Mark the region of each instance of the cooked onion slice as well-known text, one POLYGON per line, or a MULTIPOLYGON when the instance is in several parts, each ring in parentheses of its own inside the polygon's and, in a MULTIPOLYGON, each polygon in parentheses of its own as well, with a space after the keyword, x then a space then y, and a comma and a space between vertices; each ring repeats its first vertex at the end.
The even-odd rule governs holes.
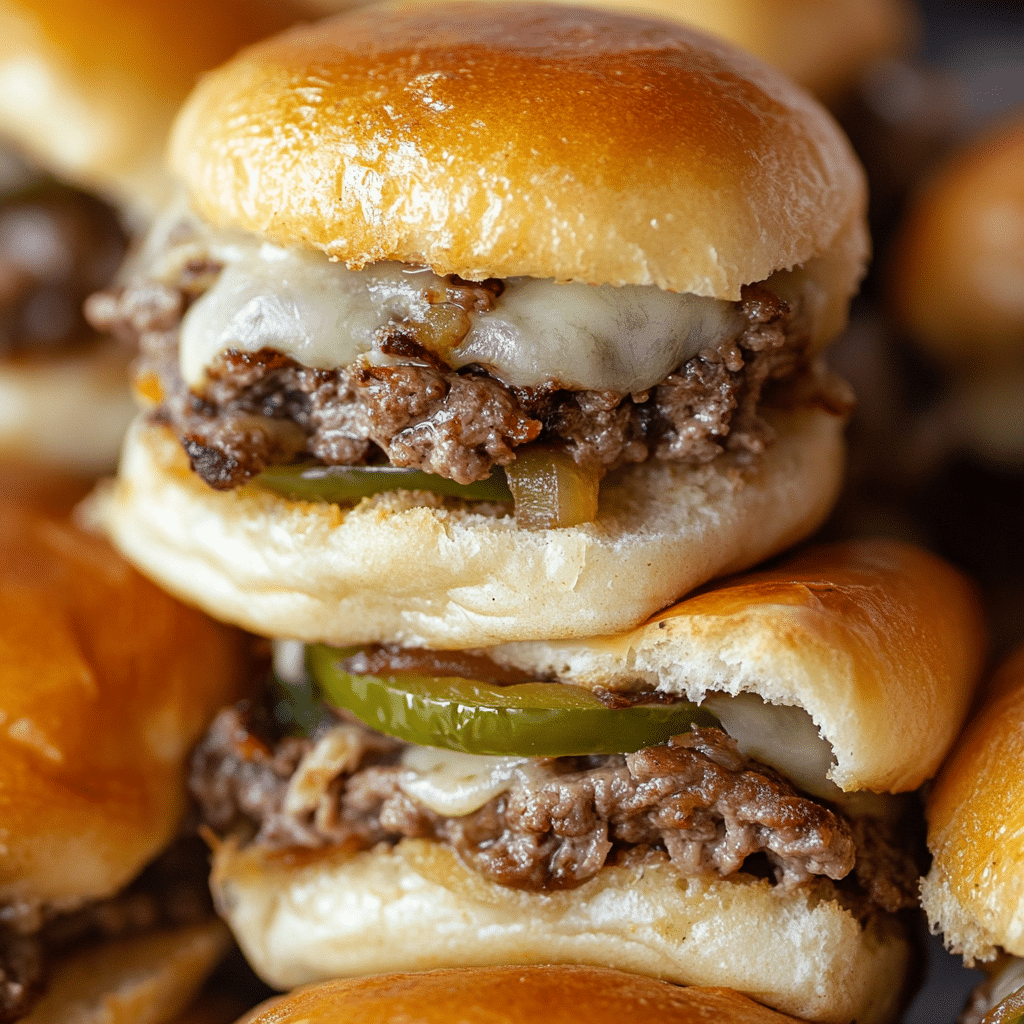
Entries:
POLYGON ((579 467, 568 453, 542 448, 532 448, 520 452, 514 462, 505 468, 505 473, 515 504, 516 525, 526 529, 550 529, 570 527, 593 521, 597 517, 599 484, 598 473, 579 467))

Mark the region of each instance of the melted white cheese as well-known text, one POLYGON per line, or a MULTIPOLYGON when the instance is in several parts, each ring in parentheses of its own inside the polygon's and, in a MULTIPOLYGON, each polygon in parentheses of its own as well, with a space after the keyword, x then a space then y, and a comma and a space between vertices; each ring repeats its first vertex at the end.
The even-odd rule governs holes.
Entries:
POLYGON ((399 777, 399 784, 406 794, 440 815, 458 817, 472 813, 509 788, 517 772, 530 758, 476 755, 412 745, 403 749, 402 760, 404 770, 399 777))
MULTIPOLYGON (((730 695, 712 692, 703 704, 716 715, 743 755, 775 768, 801 791, 840 804, 851 814, 887 817, 892 811, 885 796, 867 792, 845 793, 826 777, 833 763, 833 748, 820 734, 807 712, 799 708, 768 704, 753 694, 730 695)), ((475 812, 487 802, 509 789, 517 773, 529 772, 531 759, 523 757, 499 757, 467 754, 409 744, 403 751, 400 786, 408 795, 440 815, 461 816, 475 812)))
MULTIPOLYGON (((384 262, 355 271, 313 250, 279 247, 238 232, 213 232, 178 213, 161 225, 147 243, 141 261, 149 274, 168 281, 189 258, 208 255, 224 266, 211 288, 188 310, 181 327, 180 358, 183 377, 192 388, 202 388, 205 368, 229 348, 251 352, 270 347, 311 368, 331 369, 364 360, 375 363, 390 362, 375 345, 375 333, 386 325, 428 319, 431 297, 444 297, 446 283, 427 268, 384 262)), ((490 311, 469 313, 469 330, 452 352, 437 352, 454 368, 477 363, 510 386, 537 387, 553 381, 569 388, 639 393, 655 385, 700 350, 737 334, 742 324, 733 302, 639 286, 600 286, 511 277, 490 311)))

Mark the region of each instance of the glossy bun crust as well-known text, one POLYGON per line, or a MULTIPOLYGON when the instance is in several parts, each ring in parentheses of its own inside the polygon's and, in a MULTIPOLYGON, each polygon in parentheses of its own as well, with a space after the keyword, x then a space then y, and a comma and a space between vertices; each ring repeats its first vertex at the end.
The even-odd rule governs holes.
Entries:
POLYGON ((475 1024, 577 1024, 581 1019, 593 1024, 618 1024, 646 1020, 674 1024, 696 1024, 713 1020, 721 1024, 784 1024, 794 1019, 768 1009, 731 990, 719 988, 682 988, 643 976, 599 968, 570 966, 534 966, 441 970, 417 974, 398 974, 329 982, 276 999, 253 1012, 243 1024, 475 1024))
POLYGON ((938 778, 928 802, 929 846, 933 854, 933 866, 922 887, 923 902, 933 929, 944 933, 946 945, 970 959, 992 960, 999 947, 1017 956, 1024 956, 1024 648, 1019 648, 1003 665, 993 682, 991 696, 978 712, 938 778))
POLYGON ((0 902, 68 908, 114 893, 139 872, 174 836, 186 807, 185 759, 218 708, 244 694, 245 654, 241 635, 176 602, 136 573, 105 541, 78 528, 65 518, 8 500, 0 511, 0 773, 0 817, 4 830, 0 861, 0 902))
POLYGON ((587 640, 504 645, 489 652, 497 661, 594 688, 622 690, 644 683, 697 702, 709 691, 756 693, 769 703, 804 707, 834 749, 835 763, 830 776, 843 790, 913 791, 934 774, 961 729, 985 655, 985 632, 979 596, 966 578, 942 559, 910 544, 891 540, 858 540, 814 547, 784 557, 774 566, 712 584, 628 633, 587 640))
POLYGON ((173 3, 168 0, 106 0, 102 3, 84 3, 77 0, 1 0, 0 5, 0 134, 24 149, 44 167, 61 176, 149 213, 164 196, 166 184, 162 167, 166 136, 176 111, 203 72, 223 62, 241 47, 287 27, 305 13, 296 0, 219 0, 215 3, 173 3))
POLYGON ((281 244, 309 244, 355 267, 392 259, 476 279, 521 275, 604 284, 651 284, 670 290, 738 299, 741 285, 819 257, 838 260, 844 294, 852 294, 866 255, 863 174, 844 136, 824 110, 776 72, 733 48, 687 27, 578 8, 464 2, 367 9, 291 31, 250 49, 200 83, 178 120, 172 141, 172 161, 199 213, 214 225, 258 232, 281 244))

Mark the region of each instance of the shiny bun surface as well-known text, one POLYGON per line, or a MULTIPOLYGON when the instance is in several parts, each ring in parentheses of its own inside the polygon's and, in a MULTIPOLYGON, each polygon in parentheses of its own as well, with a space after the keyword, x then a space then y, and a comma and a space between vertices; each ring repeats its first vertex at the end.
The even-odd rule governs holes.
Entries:
POLYGON ((111 894, 132 878, 175 834, 186 806, 185 761, 216 709, 244 694, 245 654, 242 635, 182 605, 141 577, 103 540, 75 526, 66 518, 9 500, 0 511, 0 701, 0 811, 5 831, 0 863, 0 901, 68 908, 111 894))
POLYGON ((929 846, 933 854, 933 866, 922 886, 923 903, 934 929, 943 931, 948 947, 972 959, 992 960, 999 947, 1017 956, 1024 955, 1024 730, 1024 648, 1019 648, 1002 666, 993 681, 989 699, 977 713, 938 778, 928 801, 929 846))
POLYGON ((675 291, 737 299, 742 284, 841 250, 843 287, 852 292, 866 253, 863 174, 844 136, 824 110, 775 71, 733 48, 687 27, 576 8, 463 2, 367 9, 294 30, 251 48, 202 82, 184 109, 172 138, 172 162, 198 212, 215 226, 243 228, 279 243, 311 245, 355 268, 384 259, 428 266, 474 279, 520 275, 603 284, 650 284, 675 291))
POLYGON ((595 1024, 620 1024, 624 1021, 657 1020, 669 1024, 695 1024, 712 1020, 724 1024, 781 1024, 795 1019, 760 1005, 732 990, 720 988, 684 988, 639 975, 592 967, 566 966, 530 966, 442 970, 416 974, 396 974, 330 982, 298 991, 264 1005, 245 1019, 244 1024, 485 1024, 517 1024, 526 1020, 538 1024, 577 1024, 582 1018, 595 1024))

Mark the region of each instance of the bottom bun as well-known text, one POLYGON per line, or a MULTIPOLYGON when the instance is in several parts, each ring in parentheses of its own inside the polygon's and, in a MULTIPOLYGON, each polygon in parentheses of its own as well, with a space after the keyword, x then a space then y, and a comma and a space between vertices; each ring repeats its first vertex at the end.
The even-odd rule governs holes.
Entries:
POLYGON ((768 1009, 735 992, 716 988, 682 988, 646 977, 600 968, 565 966, 507 967, 444 970, 418 974, 400 974, 330 982, 274 999, 253 1011, 241 1024, 518 1024, 528 1021, 534 1024, 619 1024, 638 1021, 657 1021, 661 1024, 698 1024, 714 1020, 718 1024, 786 1024, 794 1019, 768 1009))
POLYGON ((116 940, 87 948, 60 961, 54 968, 47 992, 20 1024, 166 1024, 189 1005, 230 944, 228 933, 220 922, 212 921, 202 925, 153 933, 140 938, 116 940))
POLYGON ((0 456, 38 462, 93 476, 115 468, 123 436, 137 408, 128 388, 128 358, 118 343, 99 342, 84 352, 61 358, 1 362, 0 367, 0 456))
POLYGON ((288 499, 253 485, 228 492, 214 491, 192 472, 183 450, 168 429, 138 423, 128 436, 118 481, 99 505, 106 525, 120 551, 167 590, 222 619, 264 635, 340 645, 385 642, 452 648, 487 646, 510 641, 591 636, 630 628, 710 578, 749 567, 811 534, 829 512, 842 480, 843 418, 818 408, 770 416, 777 438, 752 468, 727 454, 699 468, 655 461, 621 469, 602 481, 597 520, 573 528, 529 530, 518 527, 513 516, 490 514, 413 490, 382 493, 351 508, 288 499))
POLYGON ((212 884, 217 902, 254 969, 273 987, 287 988, 338 977, 381 972, 536 963, 588 964, 612 967, 677 983, 728 987, 784 1012, 831 1024, 871 1024, 895 1019, 911 955, 909 940, 894 919, 872 914, 863 921, 839 904, 828 881, 786 892, 752 876, 686 877, 665 860, 607 867, 579 888, 543 894, 495 885, 467 869, 446 846, 408 838, 395 846, 354 854, 336 851, 270 853, 256 846, 241 851, 228 842, 215 853, 212 884))

